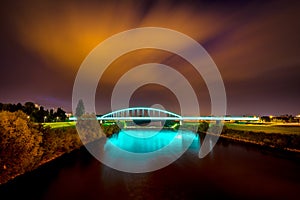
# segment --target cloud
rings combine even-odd
[[[69,86],[73,80],[80,65],[89,52],[102,41],[114,34],[133,28],[149,26],[158,26],[173,29],[185,33],[198,41],[204,46],[219,68],[226,85],[226,89],[237,95],[242,94],[245,89],[237,86],[240,83],[245,82],[250,83],[262,78],[262,74],[270,73],[288,69],[288,66],[300,66],[300,39],[299,4],[296,0],[288,3],[283,1],[251,2],[236,5],[236,1],[230,5],[215,3],[178,3],[174,1],[157,1],[144,5],[142,1],[107,1],[99,2],[95,1],[84,3],[77,1],[54,2],[55,1],[37,1],[32,4],[25,2],[13,3],[3,7],[1,18],[6,20],[6,28],[11,30],[10,40],[22,46],[22,51],[26,51],[28,60],[38,57],[39,62],[26,62],[26,70],[30,73],[31,64],[40,66],[32,68],[49,68],[44,72],[55,71],[65,76]],[[105,94],[109,94],[117,80],[132,67],[149,62],[159,62],[172,66],[189,79],[198,90],[205,90],[201,77],[196,76],[191,66],[183,60],[167,52],[158,52],[153,50],[145,49],[145,50],[132,52],[117,59],[105,72],[105,77],[101,78],[100,86],[105,85]],[[286,81],[293,71],[278,75]],[[45,82],[51,82],[53,78],[44,76]],[[54,87],[49,84],[42,86],[46,89]],[[267,99],[272,97],[272,94],[265,94]],[[285,83],[287,88],[294,83]],[[63,84],[63,78],[56,84]],[[119,48],[117,43],[114,48]],[[295,100],[299,100],[299,96]]]

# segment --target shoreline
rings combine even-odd
[[[205,133],[201,132],[201,134],[207,134],[218,137],[222,139],[224,139],[231,142],[241,143],[245,144],[249,144],[262,147],[268,148],[275,151],[289,152],[294,153],[300,153],[300,149],[286,148],[281,148],[277,147],[274,145],[270,145],[266,144],[263,142],[259,142],[243,138],[237,138],[232,136],[226,135],[221,134],[219,135],[212,133]]]
[[[1,183],[0,181],[0,188],[3,185],[7,184],[20,176],[21,176],[27,173],[31,172],[48,163],[64,155],[72,152],[78,149],[79,148],[76,148],[71,151],[69,152],[62,152],[58,153],[54,156],[48,159],[42,160],[33,170],[27,171],[23,173],[17,174],[13,176],[12,176],[7,180],[6,181]],[[81,145],[80,149],[82,147]]]

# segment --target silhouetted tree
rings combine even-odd
[[[66,120],[66,112],[64,111],[60,108],[58,108],[55,114],[55,116],[59,118],[59,120],[64,121]]]
[[[24,107],[21,103],[15,104],[10,104],[12,103],[4,104],[0,103],[0,111],[7,111],[11,112],[22,111],[27,114],[27,117],[32,121],[36,122],[40,122],[40,123],[45,121],[49,122],[53,122],[55,120],[65,121],[66,119],[65,111],[62,109],[60,108],[59,107],[55,113],[53,109],[52,110],[51,108],[50,113],[48,109],[46,111],[43,106],[38,107],[37,108],[33,102],[26,102],[24,105]]]
[[[45,121],[46,123],[47,119],[47,115],[46,111],[45,111],[43,106],[41,106],[40,109],[33,113],[33,114],[35,121],[39,122],[41,123]]]
[[[75,116],[78,117],[83,116],[81,115],[85,114],[85,110],[83,101],[81,98],[78,102],[76,109],[76,111]]]
[[[16,110],[19,110],[23,111],[23,107],[21,103],[18,103],[16,106]]]
[[[26,102],[24,106],[24,112],[28,115],[32,115],[33,112],[37,110],[37,108],[36,108],[34,103],[30,102]]]
[[[56,117],[54,114],[54,110],[52,109],[50,109],[48,117],[48,120],[51,122],[57,120],[55,119]]]

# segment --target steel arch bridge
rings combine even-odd
[[[155,108],[145,107],[129,107],[131,108],[127,108],[114,111],[101,116],[97,117],[97,120],[101,121],[102,120],[154,120],[152,121],[159,120],[169,120],[190,121],[197,121],[201,120],[212,121],[229,121],[231,120],[256,121],[260,119],[257,117],[252,117],[230,116],[181,116],[175,113],[168,111]],[[77,120],[76,116],[69,119],[72,120]]]
[[[98,120],[181,120],[181,116],[175,113],[168,111],[155,108],[143,107],[130,107],[132,108],[127,108],[111,112],[104,115],[100,117],[97,117]]]

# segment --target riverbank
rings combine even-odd
[[[37,151],[40,152],[36,158],[30,163],[30,167],[24,167],[28,166],[22,158],[17,155],[10,159],[13,161],[9,162],[6,158],[6,162],[3,162],[3,170],[0,171],[0,185],[8,182],[25,173],[35,170],[39,167],[63,155],[71,152],[75,150],[80,148],[82,145],[75,128],[62,128],[60,129],[43,129],[42,137],[42,141],[38,145]]]
[[[8,156],[5,161],[1,159],[1,168],[3,165],[3,170],[0,171],[0,185],[4,184],[28,172],[35,170],[41,166],[64,155],[74,151],[82,147],[83,145],[96,140],[104,135],[94,134],[92,129],[87,128],[89,127],[84,127],[83,131],[84,131],[80,138],[73,123],[68,126],[51,126],[41,126],[38,124],[30,131],[38,131],[42,139],[36,145],[39,153],[34,160],[31,161],[31,167],[24,168],[24,162],[20,156],[12,154],[13,158]],[[120,128],[114,124],[112,125],[100,125],[106,137],[111,137],[115,133],[119,132]],[[12,146],[17,145],[15,143],[8,144],[10,148],[6,151],[11,151]],[[25,143],[20,143],[18,147],[28,145]],[[36,141],[30,141],[33,143]]]
[[[265,128],[266,131],[260,131],[255,126],[256,130],[252,127],[248,128],[242,127],[239,131],[237,127],[225,125],[222,132],[219,137],[227,140],[242,143],[246,143],[256,145],[262,147],[266,147],[277,150],[293,152],[300,153],[300,133],[292,129],[293,133],[289,130],[285,130],[283,134],[278,132],[282,130],[275,129],[275,127],[271,127],[270,129]],[[208,133],[216,136],[218,136],[212,133]],[[233,127],[236,129],[229,128],[227,127]]]
[[[14,179],[27,173],[35,170],[47,163],[48,163],[62,156],[63,155],[70,153],[71,153],[79,148],[76,148],[69,152],[62,152],[58,153],[54,156],[51,156],[53,157],[46,159],[48,160],[43,160],[39,163],[38,163],[36,167],[29,171],[25,171],[24,173],[15,174],[10,176],[5,179],[2,180],[2,182],[0,182],[0,186],[10,182],[11,181],[15,180]]]
[[[248,144],[251,144],[257,146],[263,147],[267,147],[267,148],[276,150],[285,151],[296,153],[300,153],[300,151],[299,149],[291,148],[278,148],[277,146],[273,145],[268,145],[262,142],[258,142],[251,140],[241,138],[237,138],[230,136],[224,135],[220,135],[220,138],[227,141],[232,142]],[[210,133],[208,133],[216,136],[218,135]]]

